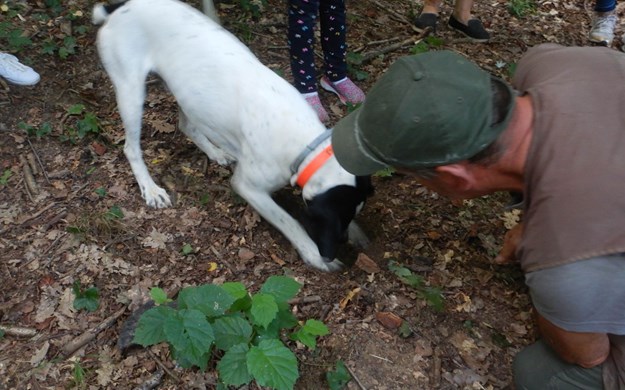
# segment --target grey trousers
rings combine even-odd
[[[542,341],[538,341],[522,350],[515,358],[513,365],[514,379],[517,390],[572,390],[576,389],[593,390],[603,390],[602,367],[598,366],[589,369],[567,363],[560,359],[552,349]]]

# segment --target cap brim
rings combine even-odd
[[[358,140],[357,133],[359,131],[358,120],[362,107],[361,107],[339,121],[334,127],[332,137],[332,143],[335,156],[340,165],[349,172],[357,176],[370,175],[389,166],[373,159],[363,151],[363,147]]]

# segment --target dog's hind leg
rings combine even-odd
[[[141,191],[142,196],[145,200],[148,206],[160,208],[170,206],[172,204],[167,192],[156,184],[150,175],[143,158],[140,144],[142,120],[143,106],[145,98],[145,85],[144,83],[147,73],[134,75],[136,77],[127,77],[123,80],[114,72],[109,72],[116,90],[117,103],[125,130],[125,140],[124,151]]]
[[[345,267],[340,261],[328,259],[327,261],[320,255],[318,247],[308,235],[304,228],[287,212],[274,201],[269,193],[259,188],[245,178],[241,170],[237,168],[231,180],[232,187],[243,198],[266,220],[281,232],[292,244],[306,263],[322,271],[337,271]]]

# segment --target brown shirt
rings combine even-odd
[[[566,47],[549,44],[532,48],[519,62],[513,83],[520,93],[532,96],[534,114],[533,137],[525,169],[525,204],[524,217],[525,231],[517,253],[521,266],[526,273],[605,255],[625,252],[625,55],[615,50],[597,47]],[[611,356],[604,366],[604,382],[607,388],[625,388],[625,338],[609,335],[612,343]]]

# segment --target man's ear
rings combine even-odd
[[[435,170],[437,174],[437,178],[455,190],[465,191],[470,189],[473,185],[474,179],[466,164],[459,163],[435,167]]]

